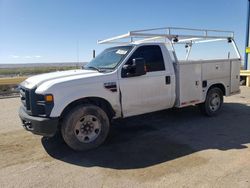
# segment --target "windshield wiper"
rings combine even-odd
[[[101,70],[98,68],[93,66],[86,67],[86,68],[93,69],[93,70],[97,70],[98,72],[101,72]],[[85,67],[84,68],[85,68]]]

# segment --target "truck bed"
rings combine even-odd
[[[222,59],[218,60],[208,60],[186,61],[179,61],[176,63],[174,65],[176,73],[176,100],[175,107],[182,107],[187,106],[192,104],[196,104],[204,102],[206,97],[206,93],[210,86],[216,83],[217,84],[219,83],[225,87],[224,95],[228,96],[239,92],[240,74],[239,76],[241,61],[238,59]]]

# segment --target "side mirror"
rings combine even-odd
[[[142,58],[137,58],[132,60],[132,64],[125,64],[123,67],[122,73],[122,77],[131,77],[144,75],[146,74],[145,65],[145,60]]]

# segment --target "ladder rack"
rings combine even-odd
[[[216,39],[218,40],[221,39],[221,40],[228,39],[233,39],[234,37],[234,32],[232,31],[215,30],[201,29],[184,28],[174,27],[165,27],[163,28],[155,28],[151,29],[139,30],[129,31],[128,33],[110,38],[103,40],[99,40],[97,44],[117,43],[132,43],[148,41],[155,41],[165,39],[167,39],[174,42],[174,43],[188,41],[200,41]],[[127,41],[119,41],[122,39],[130,39]]]
[[[98,41],[98,44],[120,44],[118,45],[125,44],[136,44],[146,42],[161,42],[168,43],[172,45],[177,44],[189,44],[191,49],[192,44],[199,43],[210,42],[214,42],[218,41],[225,40],[232,44],[236,52],[237,56],[241,59],[240,53],[234,41],[234,32],[232,31],[217,30],[201,29],[186,28],[172,27],[164,27],[162,28],[154,28],[150,29],[140,30],[129,31],[128,33],[110,38]]]

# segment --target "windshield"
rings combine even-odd
[[[105,69],[114,69],[126,56],[132,48],[132,46],[118,46],[120,47],[115,47],[109,48],[105,50],[101,53],[95,58],[88,63],[88,64],[83,67],[85,68],[89,68],[98,70]]]

